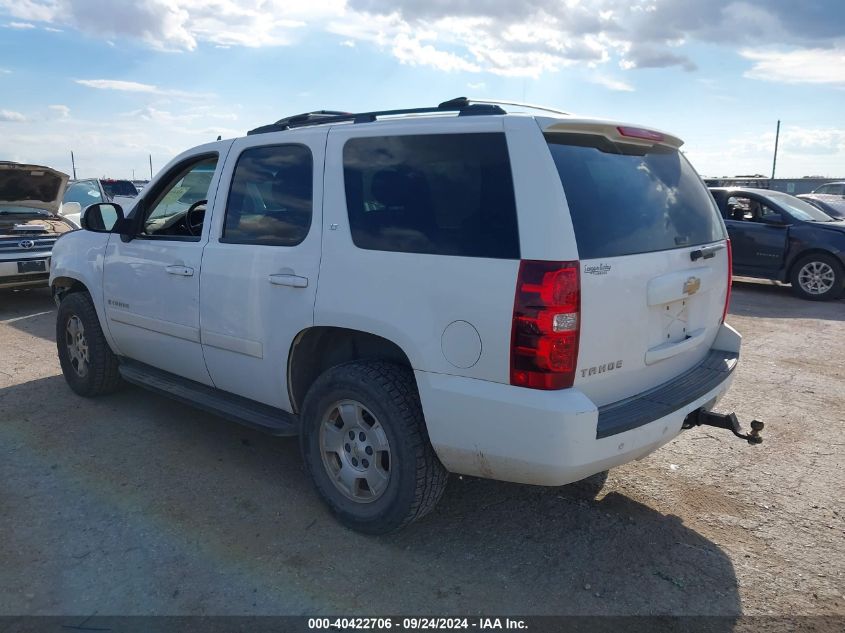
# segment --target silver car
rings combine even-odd
[[[48,167],[10,162],[0,162],[0,288],[47,286],[53,245],[60,236],[77,228],[71,221],[61,216],[63,195],[68,179],[68,175]]]

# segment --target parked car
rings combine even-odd
[[[738,275],[769,279],[790,283],[795,294],[802,298],[814,300],[832,300],[841,296],[845,285],[845,222],[833,218],[808,202],[791,195],[769,190],[749,188],[710,188],[723,216],[733,245],[733,272]]]
[[[458,99],[430,108],[357,114],[306,113],[253,130],[246,137],[201,145],[176,157],[150,182],[129,214],[114,204],[93,205],[83,216],[83,228],[57,244],[51,281],[58,307],[57,350],[66,382],[80,396],[97,396],[130,381],[229,418],[283,435],[298,434],[307,470],[324,501],[344,525],[369,533],[390,532],[426,514],[440,498],[450,472],[531,484],[560,486],[642,457],[699,423],[739,429],[735,419],[710,412],[729,387],[739,356],[741,336],[724,322],[729,300],[729,242],[712,198],[670,134],[601,120],[508,114],[498,106]]]
[[[836,219],[841,220],[845,219],[845,197],[839,195],[827,194],[801,194],[795,197],[797,197],[815,206],[820,209],[828,215]]]
[[[74,202],[79,203],[81,207],[80,211],[93,204],[105,202],[113,202],[119,204],[129,212],[138,193],[137,187],[129,180],[101,179],[92,178],[73,181],[69,184],[64,195],[63,202]],[[65,217],[79,225],[79,214],[66,213]]]
[[[0,288],[10,288],[47,286],[48,282],[52,250],[57,238],[75,229],[72,224],[60,216],[61,200],[68,178],[66,174],[44,166],[0,161]]]
[[[830,195],[834,195],[842,197],[845,197],[845,181],[838,181],[836,182],[830,182],[820,186],[813,190],[811,193],[815,194]]]

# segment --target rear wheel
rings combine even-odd
[[[324,373],[311,387],[304,402],[300,440],[305,464],[322,498],[341,523],[353,529],[370,534],[382,534],[398,529],[422,517],[432,509],[443,493],[448,475],[430,445],[412,372],[407,368],[384,361],[360,361],[337,366]]]
[[[56,334],[57,349],[61,367],[66,381],[74,392],[82,396],[91,397],[112,392],[122,384],[118,371],[118,361],[105,339],[94,307],[90,297],[86,292],[76,292],[65,297],[60,304],[57,317]]]
[[[845,276],[842,265],[832,256],[821,253],[809,255],[800,259],[793,268],[791,282],[794,293],[801,298],[812,300],[832,300],[838,298],[842,293],[845,286]]]

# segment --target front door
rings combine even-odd
[[[203,199],[213,204],[223,158],[215,151],[196,155],[175,164],[146,194],[142,203],[136,206],[133,214],[137,236],[126,242],[118,234],[110,237],[104,264],[104,301],[108,326],[120,353],[127,357],[205,384],[212,384],[203,360],[199,327],[199,282],[203,248],[209,232],[204,222]]]
[[[302,129],[293,131],[255,135],[236,140],[231,149],[214,208],[210,239],[205,249],[200,286],[202,343],[208,370],[216,387],[281,409],[292,410],[287,385],[287,364],[290,349],[297,334],[312,325],[321,249],[322,182],[326,129]]]
[[[788,228],[780,211],[774,208],[763,200],[752,196],[737,195],[728,198],[725,222],[732,243],[733,263],[737,273],[771,273],[782,268],[787,242]]]

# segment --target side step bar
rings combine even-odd
[[[126,381],[238,423],[265,431],[278,436],[291,436],[299,434],[299,419],[294,414],[171,374],[138,362],[121,359],[119,370],[122,377]]]

